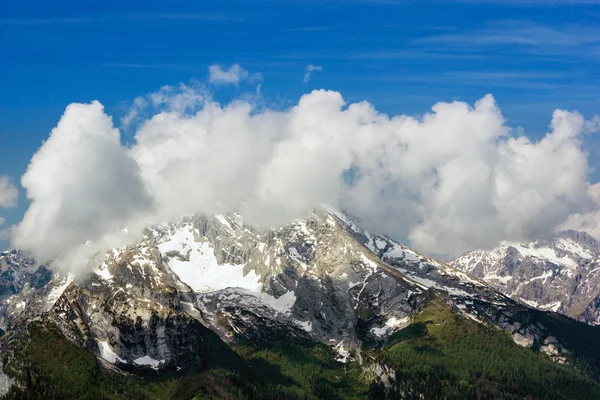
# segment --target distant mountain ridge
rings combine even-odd
[[[455,267],[488,283],[509,297],[535,308],[558,312],[592,325],[600,325],[600,243],[587,233],[569,230],[558,233],[550,239],[521,243],[504,243],[491,250],[476,250],[465,253],[451,263]]]

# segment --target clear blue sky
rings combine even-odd
[[[208,66],[217,62],[225,67],[235,63],[264,77],[262,92],[266,98],[283,108],[294,103],[300,95],[318,87],[340,91],[348,101],[368,100],[382,112],[417,114],[426,113],[434,102],[460,100],[472,102],[487,93],[493,93],[510,125],[523,127],[530,138],[544,135],[554,108],[577,110],[589,117],[600,112],[600,1],[501,0],[425,1],[410,0],[348,1],[321,0],[259,1],[122,1],[51,1],[3,0],[0,4],[0,175],[10,175],[17,183],[30,158],[56,124],[68,103],[98,100],[105,105],[107,113],[119,121],[134,97],[194,78],[205,80]],[[9,224],[18,222],[28,203],[22,192],[17,209],[0,211]],[[585,139],[591,162],[597,168],[600,141],[594,135]],[[302,81],[308,64],[322,66],[307,84]],[[225,101],[231,92],[216,93]]]

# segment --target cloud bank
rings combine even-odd
[[[21,181],[31,203],[22,220],[13,230],[13,246],[29,250],[41,261],[60,259],[58,264],[75,273],[84,266],[86,259],[102,249],[106,249],[129,239],[121,230],[131,224],[141,223],[145,212],[150,211],[152,200],[147,193],[136,162],[121,144],[119,131],[113,127],[111,118],[104,113],[103,107],[98,101],[87,104],[72,104],[67,107],[60,121],[41,148],[33,157]]]
[[[21,181],[32,204],[16,229],[13,244],[31,251],[40,259],[57,259],[70,270],[78,270],[86,257],[111,245],[134,239],[148,221],[176,218],[184,214],[225,212],[236,209],[250,222],[271,227],[284,224],[324,203],[338,204],[361,219],[367,228],[393,236],[428,254],[447,257],[478,247],[490,247],[502,240],[524,240],[542,236],[568,224],[577,225],[578,217],[600,212],[597,192],[588,181],[589,167],[581,136],[598,126],[575,112],[556,110],[552,116],[549,132],[538,142],[515,134],[507,125],[491,94],[471,105],[463,102],[437,103],[421,118],[380,113],[367,102],[346,104],[339,92],[316,90],[301,97],[293,108],[283,111],[257,108],[251,101],[237,100],[222,106],[204,92],[184,85],[168,88],[136,101],[139,119],[133,145],[123,147],[117,130],[99,102],[70,105],[44,145],[34,157]]]

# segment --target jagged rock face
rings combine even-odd
[[[18,249],[0,253],[0,331],[4,331],[12,319],[22,314],[34,315],[42,311],[47,311],[62,292],[59,287],[68,285],[68,276],[54,276],[52,271],[44,266],[38,266],[33,258]],[[54,288],[60,289],[53,291]]]
[[[223,340],[244,340],[258,345],[266,344],[278,337],[288,340],[316,340],[332,345],[339,354],[339,361],[347,361],[366,344],[380,346],[393,332],[406,326],[411,316],[433,291],[443,293],[457,312],[483,323],[494,325],[509,332],[518,344],[529,346],[537,343],[539,348],[561,361],[569,349],[552,328],[541,323],[534,311],[515,302],[482,281],[471,277],[451,266],[418,254],[387,237],[370,233],[359,228],[359,223],[337,209],[322,209],[279,229],[261,229],[245,224],[238,214],[184,217],[181,221],[149,226],[141,243],[111,250],[104,261],[87,276],[77,280],[68,275],[52,274],[42,286],[36,274],[48,274],[47,270],[32,271],[33,261],[18,253],[21,261],[11,261],[11,269],[31,272],[14,294],[0,298],[1,314],[6,316],[16,302],[25,302],[21,312],[7,319],[9,336],[35,318],[46,318],[57,324],[65,336],[82,346],[90,347],[107,366],[130,370],[138,368],[175,369],[202,362],[205,352],[205,339],[216,332]]]
[[[511,298],[541,310],[550,310],[564,314],[593,325],[600,324],[600,244],[586,232],[565,231],[548,240],[525,243],[504,244],[490,251],[476,250],[463,254],[452,263],[453,266],[485,281]]]
[[[193,304],[194,300],[192,291],[167,267],[160,252],[153,244],[153,240],[144,240],[141,244],[111,251],[107,256],[106,261],[85,280],[69,287],[54,306],[53,312],[60,326],[69,328],[96,349],[103,360],[113,364],[119,364],[124,368],[133,367],[158,369],[168,367],[178,368],[202,360],[202,339],[209,331],[201,322],[202,316]]]
[[[304,330],[312,337],[325,342],[342,342],[349,347],[357,347],[360,340],[356,327],[360,324],[370,326],[362,334],[376,339],[386,321],[405,321],[423,299],[424,288],[400,275],[387,271],[383,262],[360,243],[344,229],[345,224],[325,210],[318,210],[308,217],[276,230],[260,230],[244,225],[238,215],[192,218],[179,224],[163,225],[150,228],[149,233],[162,253],[169,267],[197,293],[197,304],[207,317],[212,327],[224,335],[240,334],[231,321],[243,319],[242,311],[247,310]]]

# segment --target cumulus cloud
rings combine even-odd
[[[303,80],[304,83],[308,83],[310,80],[313,71],[322,71],[322,67],[320,66],[316,66],[311,64],[307,66]]]
[[[133,239],[148,221],[168,219],[195,212],[210,213],[239,210],[248,222],[273,227],[306,215],[310,210],[324,203],[338,204],[361,219],[367,228],[405,240],[424,253],[445,257],[478,247],[491,247],[501,240],[523,240],[538,237],[559,228],[579,213],[600,212],[588,179],[589,167],[581,141],[592,125],[577,113],[557,110],[552,116],[549,132],[537,142],[509,129],[492,95],[486,95],[472,106],[464,102],[438,103],[421,118],[380,113],[367,102],[346,104],[339,92],[317,90],[303,96],[293,108],[284,111],[257,108],[252,102],[238,99],[226,105],[218,104],[202,91],[196,94],[189,86],[179,86],[141,99],[139,115],[146,115],[136,130],[134,143],[127,149],[120,144],[118,132],[98,102],[70,105],[47,142],[34,157],[21,182],[33,204],[15,231],[14,245],[31,249],[41,258],[81,259],[106,245]],[[126,238],[120,232],[125,226],[130,230]],[[83,247],[85,239],[94,244]]]
[[[591,202],[581,210],[570,215],[566,221],[558,228],[562,230],[571,229],[582,231],[585,231],[595,237],[600,239],[600,183],[598,183],[589,186],[587,193]]]
[[[257,73],[251,74],[245,69],[238,64],[234,64],[227,70],[223,69],[220,65],[215,64],[210,66],[209,67],[209,83],[217,85],[228,85],[226,84],[238,85],[242,81],[248,79],[252,81],[261,80],[263,75]]]
[[[142,220],[145,211],[149,210],[151,203],[136,163],[121,145],[119,131],[113,127],[112,120],[104,113],[102,104],[95,101],[89,104],[72,104],[67,107],[64,114],[48,139],[33,157],[21,182],[31,203],[22,220],[14,230],[13,246],[31,251],[39,259],[44,261],[53,260],[55,265],[76,272],[84,268],[86,259],[101,250],[130,239],[121,230]]]
[[[8,177],[0,174],[0,207],[7,208],[15,207],[17,205],[18,195],[18,190],[15,185],[11,183]]]

